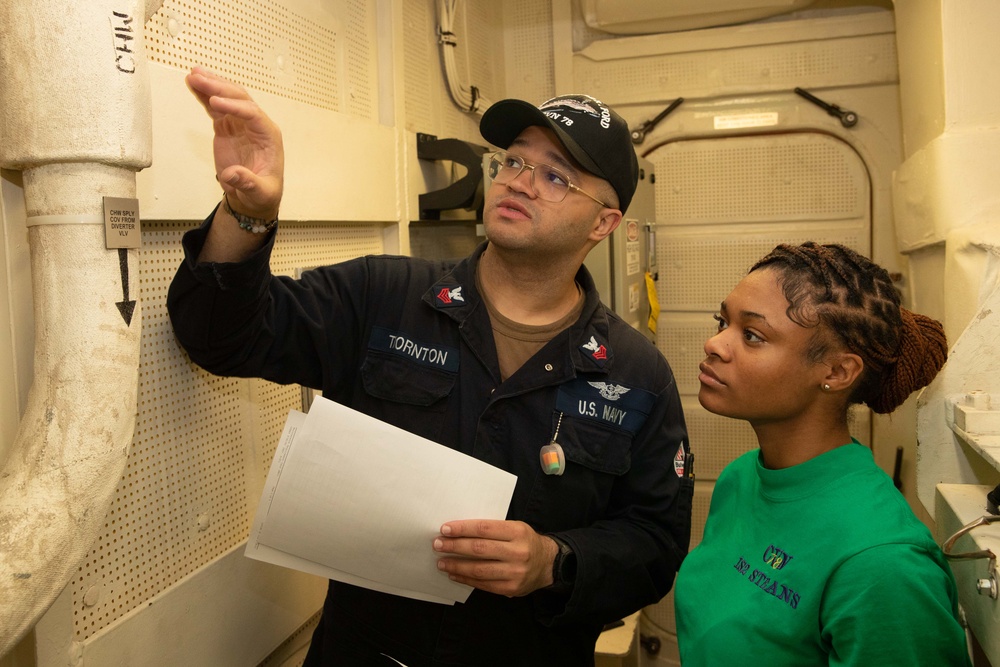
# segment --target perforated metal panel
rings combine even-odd
[[[353,0],[344,4],[345,18],[346,48],[344,52],[344,72],[347,88],[345,92],[346,110],[350,114],[364,118],[374,118],[377,107],[376,83],[378,78],[377,59],[374,48],[376,31],[376,17],[374,9],[374,3],[363,0]]]
[[[746,225],[737,227],[704,226],[699,230],[671,228],[666,226],[657,226],[657,250],[659,261],[658,297],[662,308],[675,311],[687,311],[716,312],[720,303],[754,263],[779,243],[799,243],[809,240],[825,243],[835,242],[856,248],[867,246],[864,229],[859,220],[856,224],[840,223],[801,223],[782,228]]]
[[[660,262],[658,296],[664,310],[712,312],[753,263],[780,242],[795,243],[811,240],[843,243],[866,254],[870,252],[870,188],[866,167],[848,144],[818,132],[682,141],[664,145],[649,156],[656,166],[657,251]]]
[[[695,369],[704,358],[704,342],[716,331],[717,323],[712,317],[704,313],[689,313],[675,312],[658,323],[657,330],[656,344],[675,370],[677,386],[682,395],[696,395],[699,389],[697,373],[676,373],[677,369]]]
[[[449,95],[437,38],[437,18],[434,0],[409,0],[403,3],[404,37],[404,74],[406,130],[436,135],[441,138],[456,138],[477,143],[483,142],[478,130],[479,116],[458,108]],[[500,3],[484,2],[460,2],[452,25],[457,43],[455,51],[456,72],[461,84],[477,86],[482,97],[495,102],[504,96],[503,64],[503,8]]]
[[[512,4],[521,7],[525,6],[527,0],[516,0],[512,3],[476,2],[467,0],[461,4],[466,14],[464,24],[466,33],[465,68],[469,73],[469,82],[477,86],[488,99],[496,101],[503,96],[504,87],[503,74],[503,36],[509,27],[507,23],[507,5]],[[536,44],[535,51],[544,51],[544,44]],[[547,6],[548,2],[540,2],[534,0],[534,4]]]
[[[482,96],[493,102],[504,97],[504,85],[502,75],[498,76],[495,69],[502,59],[496,57],[502,53],[504,28],[501,3],[464,1],[459,3],[454,27],[459,38],[459,47],[456,52],[457,71],[467,85],[476,85]],[[452,102],[444,86],[443,69],[435,63],[431,66],[436,70],[440,93],[439,99],[444,103],[440,113],[439,134],[443,137],[454,137],[482,144],[482,139],[478,129],[480,116],[460,109]]]
[[[425,2],[403,2],[404,40],[404,100],[406,120],[406,129],[412,132],[423,132],[432,133],[437,126],[434,116],[434,96],[444,89],[436,82],[444,75],[437,54],[438,47],[434,38],[436,23],[432,4]],[[436,67],[429,66],[432,63],[437,63]]]
[[[297,12],[293,2],[278,3],[271,0],[165,0],[163,7],[146,23],[145,38],[149,60],[187,70],[196,64],[207,66],[241,85],[329,110],[338,111],[373,120],[377,118],[377,60],[372,47],[375,37],[374,4],[363,0],[351,0],[338,3],[344,13],[342,18],[327,12]]]
[[[837,138],[817,133],[791,134],[680,141],[665,145],[655,150],[658,180],[657,210],[664,213],[661,222],[672,225],[765,222],[795,222],[819,220],[859,219],[865,216],[868,206],[868,176],[856,153],[845,143]]]
[[[137,426],[127,466],[102,532],[86,561],[71,582],[75,641],[83,641],[246,539],[254,507],[289,409],[301,407],[298,386],[282,386],[258,380],[252,381],[214,377],[193,365],[176,343],[165,305],[168,285],[182,258],[180,237],[190,224],[143,222],[142,249],[138,251],[139,295],[143,310]],[[300,225],[284,222],[272,261],[273,271],[291,275],[296,266],[324,264],[382,250],[381,229],[371,225]]]
[[[505,46],[504,50],[507,79],[508,96],[519,98],[538,104],[555,95],[552,12],[550,3],[533,0],[518,0],[504,2],[505,36]]]
[[[697,399],[686,399],[685,418],[691,443],[696,453],[695,462],[696,477],[700,480],[715,480],[726,465],[739,456],[758,447],[757,439],[750,425],[745,421],[725,418],[708,412],[699,405]]]

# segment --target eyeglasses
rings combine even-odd
[[[515,180],[526,168],[530,170],[530,183],[533,191],[540,199],[554,203],[558,203],[564,200],[571,189],[581,193],[607,208],[614,208],[583,190],[571,182],[568,176],[554,167],[544,164],[532,165],[527,163],[522,157],[510,154],[505,151],[498,151],[492,155],[489,163],[488,172],[491,179],[500,184],[506,184]]]

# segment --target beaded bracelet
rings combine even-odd
[[[236,220],[240,228],[250,233],[259,234],[269,232],[278,222],[277,218],[269,221],[264,219],[250,217],[234,211],[230,206],[228,200],[228,193],[224,193],[222,202],[224,210]]]

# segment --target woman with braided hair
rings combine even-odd
[[[720,306],[717,332],[705,343],[706,360],[701,364],[699,402],[711,412],[750,422],[760,447],[730,463],[717,479],[702,542],[684,560],[675,587],[678,636],[683,667],[758,665],[950,666],[970,664],[964,632],[957,619],[957,595],[952,571],[926,527],[917,519],[888,476],[874,462],[871,451],[848,434],[848,407],[859,403],[886,414],[932,380],[946,359],[946,340],[939,322],[904,309],[887,271],[847,247],[809,243],[798,246],[781,245],[756,263]]]

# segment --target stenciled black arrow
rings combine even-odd
[[[127,326],[130,326],[136,303],[134,300],[129,300],[128,271],[128,250],[124,248],[118,249],[123,295],[123,300],[115,304],[119,310]]]

